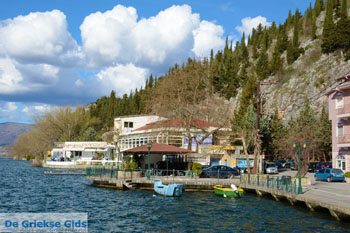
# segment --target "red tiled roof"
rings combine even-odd
[[[171,119],[154,122],[146,125],[137,129],[134,130],[136,131],[145,130],[161,128],[172,127],[185,127],[184,120],[179,118],[173,118],[175,119]],[[191,126],[197,128],[201,128],[218,127],[218,125],[202,120],[198,119],[192,119]]]
[[[152,146],[150,149],[150,152],[154,154],[169,154],[188,153],[192,153],[192,151],[174,146],[165,144],[161,144],[154,142],[153,141]],[[124,152],[143,153],[148,153],[148,150],[147,145],[144,145],[137,147],[124,151]]]

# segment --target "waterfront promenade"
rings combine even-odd
[[[311,211],[328,211],[335,219],[348,221],[350,218],[350,184],[342,183],[330,183],[319,181],[315,181],[313,174],[308,174],[308,176],[311,181],[311,185],[303,187],[303,194],[298,195],[292,192],[287,192],[282,189],[275,189],[271,187],[264,187],[253,184],[241,183],[239,176],[232,179],[197,178],[180,176],[170,177],[152,177],[152,179],[148,180],[144,177],[129,179],[121,179],[111,178],[107,175],[99,176],[87,176],[87,179],[92,181],[95,186],[106,187],[120,189],[153,189],[153,179],[161,179],[164,184],[173,183],[184,184],[184,191],[213,191],[213,186],[217,184],[227,185],[234,184],[245,189],[246,192],[255,193],[260,196],[272,197],[277,201],[286,201],[293,205],[303,206],[307,208]],[[288,175],[295,175],[295,172],[291,171],[286,171],[272,177],[276,178],[277,176]]]

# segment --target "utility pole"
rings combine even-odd
[[[262,172],[263,170],[262,166],[263,166],[261,155],[261,142],[259,133],[260,131],[260,110],[262,114],[263,108],[263,106],[261,96],[261,86],[264,85],[268,85],[279,84],[276,82],[266,82],[260,81],[258,82],[257,91],[257,109],[256,128],[256,152],[254,166],[258,166],[257,161],[258,163],[257,159],[259,159],[259,165],[258,169],[254,168],[258,173]]]

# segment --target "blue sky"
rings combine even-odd
[[[146,79],[151,73],[160,75],[176,62],[181,63],[189,57],[203,57],[209,54],[210,49],[218,50],[223,48],[225,37],[235,40],[240,39],[243,31],[248,32],[259,23],[268,25],[273,21],[284,23],[290,9],[294,12],[297,8],[303,13],[311,2],[300,0],[264,0],[229,1],[219,0],[214,1],[206,0],[199,1],[187,0],[172,1],[168,0],[124,0],[120,1],[104,0],[99,1],[93,0],[30,0],[2,0],[0,11],[0,122],[16,122],[33,123],[33,115],[39,114],[53,106],[75,105],[84,105],[104,95],[108,95],[112,89],[120,96],[144,85]]]

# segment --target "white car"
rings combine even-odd
[[[268,174],[276,174],[278,173],[278,169],[275,163],[271,162],[267,162],[266,164],[265,162],[265,173]]]

